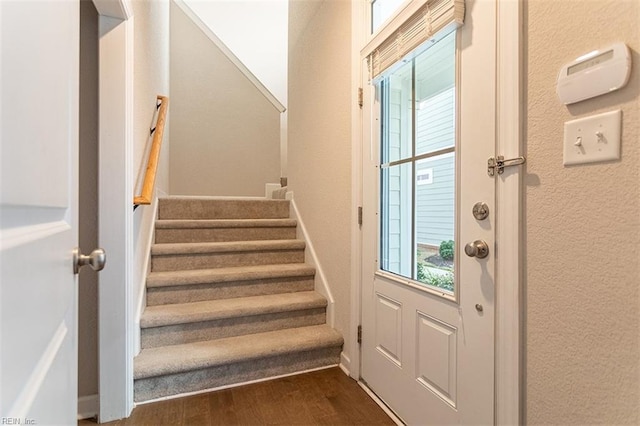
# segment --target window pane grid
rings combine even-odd
[[[442,149],[435,151],[430,152],[415,156],[416,157],[410,157],[400,160],[394,161],[389,163],[381,164],[380,167],[385,168],[397,165],[406,163],[413,162],[434,157],[445,154],[455,152],[455,146],[450,146],[452,147]]]
[[[381,253],[380,264],[382,270],[449,293],[455,293],[453,258],[455,235],[455,193],[456,165],[455,124],[455,34],[445,37],[434,46],[398,67],[378,81],[382,106],[381,123],[382,136],[380,173],[381,185],[380,209]]]

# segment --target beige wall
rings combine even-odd
[[[171,10],[171,82],[172,94],[171,115],[171,131],[172,149],[170,163],[170,194],[186,195],[264,196],[265,183],[279,182],[280,168],[280,114],[274,107],[180,9],[172,3]]]
[[[170,128],[172,104],[172,98],[169,87],[169,0],[148,1],[144,0],[132,1],[134,16],[134,146],[133,168],[139,181],[136,190],[140,189],[148,159],[148,154],[152,138],[149,133],[153,118],[157,95],[170,96],[169,108],[156,179],[156,196],[169,193],[169,172]],[[151,236],[153,231],[153,223],[155,219],[153,205],[141,205],[134,212],[134,242],[134,259],[133,296],[137,306],[144,306],[144,293]]]
[[[288,134],[289,184],[302,219],[304,221],[336,302],[335,309],[336,328],[349,340],[350,281],[351,171],[351,103],[353,99],[351,89],[351,58],[350,54],[351,2],[328,0],[319,5],[314,1],[294,1],[290,3],[290,25],[299,29],[290,33],[289,72],[289,130]],[[309,20],[305,25],[299,22],[301,16]]]
[[[80,88],[79,143],[79,243],[82,253],[89,253],[98,246],[98,81],[98,14],[91,0],[81,0],[80,5]],[[89,268],[82,268],[79,274],[78,337],[79,341],[78,352],[78,397],[98,394],[97,343],[97,292],[98,278],[96,273]]]
[[[134,153],[133,162],[137,177],[143,177],[149,153],[144,150],[149,147],[151,139],[149,132],[151,126],[156,103],[157,95],[170,95],[169,90],[169,0],[132,0],[134,16],[134,97]],[[166,129],[161,153],[156,181],[156,187],[165,192],[169,192],[169,131]]]
[[[528,424],[636,424],[640,423],[639,384],[639,295],[640,277],[638,248],[640,239],[640,117],[638,109],[640,84],[639,30],[640,4],[637,0],[559,1],[529,0],[526,16],[528,22],[526,55],[528,70],[527,79],[526,170],[526,418]],[[626,42],[633,51],[633,73],[629,85],[620,91],[567,107],[560,103],[555,93],[557,73],[562,65],[584,53],[617,41]],[[568,120],[618,108],[623,109],[622,160],[608,163],[562,167],[563,123]]]

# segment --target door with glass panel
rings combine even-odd
[[[363,53],[366,76],[364,111],[363,183],[362,358],[361,375],[364,382],[407,424],[493,424],[494,396],[494,273],[495,183],[487,173],[487,158],[493,156],[495,144],[495,0],[467,1],[463,25],[448,26],[426,38],[392,64],[384,64],[385,46]],[[402,3],[409,12],[405,21],[399,25],[403,37],[419,19],[437,14],[432,8],[461,3],[453,0],[437,0]],[[386,22],[375,11],[377,0],[372,3],[372,22]],[[482,208],[488,215],[472,213],[476,204]],[[415,13],[409,9],[416,2]]]

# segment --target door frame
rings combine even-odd
[[[133,298],[131,294],[133,270],[133,174],[132,160],[133,156],[133,62],[134,30],[133,9],[130,0],[93,0],[99,15],[99,228],[99,244],[107,252],[107,265],[99,276],[98,297],[98,339],[99,401],[98,418],[101,423],[129,416],[133,408],[133,335],[130,331],[134,313]]]
[[[522,362],[522,293],[524,254],[522,168],[507,168],[504,173],[496,178],[496,224],[496,243],[501,248],[496,259],[495,350],[495,425],[521,424],[523,415]],[[511,158],[521,155],[523,147],[523,52],[524,31],[523,24],[523,6],[521,1],[497,0],[497,10],[496,153]],[[361,323],[362,263],[362,234],[358,220],[353,220],[351,238],[352,254],[350,320],[351,332],[341,359],[341,366],[353,379],[360,380],[362,350],[358,344],[356,330]],[[362,157],[363,153],[363,114],[355,101],[352,105],[352,217],[357,218],[363,199]],[[367,41],[366,23],[368,0],[352,2],[352,93],[356,93],[365,84],[361,79],[361,49]]]

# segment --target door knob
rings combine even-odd
[[[103,269],[105,265],[106,261],[106,253],[102,248],[98,248],[92,251],[89,255],[85,255],[81,254],[79,248],[75,248],[73,251],[73,266],[74,274],[79,274],[79,269],[83,266],[88,265],[95,271],[99,271]]]
[[[471,243],[467,243],[465,246],[465,252],[469,257],[484,258],[488,256],[489,252],[489,248],[486,242],[482,240],[477,240]]]

